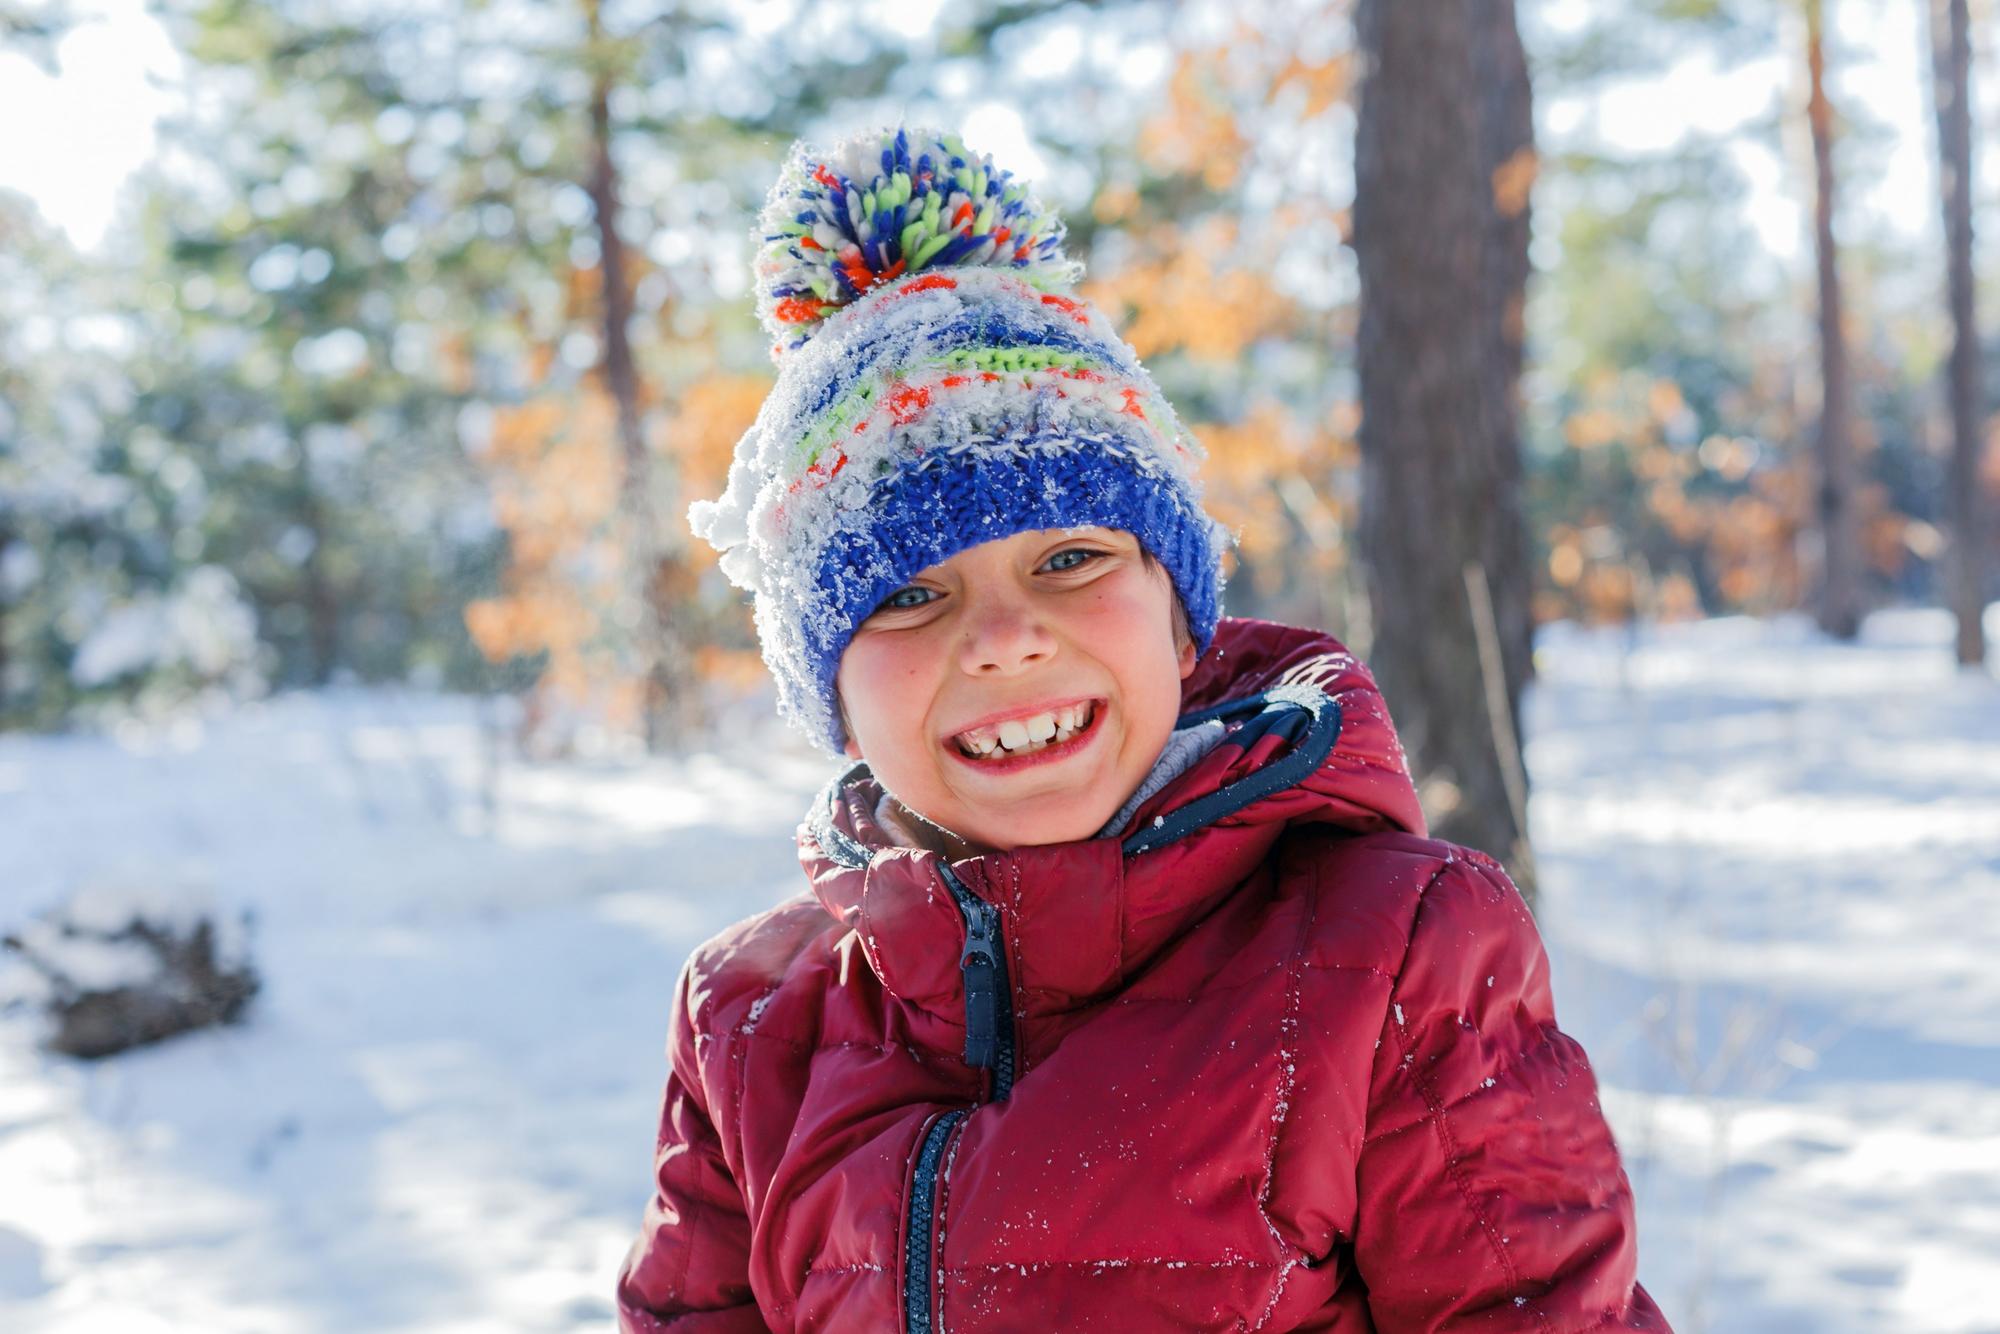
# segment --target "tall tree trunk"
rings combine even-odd
[[[1363,69],[1357,132],[1354,234],[1362,291],[1359,337],[1363,490],[1359,537],[1372,603],[1374,669],[1396,716],[1437,834],[1499,856],[1532,889],[1516,719],[1529,661],[1526,539],[1521,512],[1517,400],[1527,239],[1527,184],[1533,173],[1528,81],[1511,0],[1446,0],[1425,4],[1361,0],[1355,16]]]
[[[4,586],[0,586],[0,732],[8,727],[10,719],[10,663],[8,653],[8,621],[10,609],[10,593]],[[3,565],[14,538],[6,523],[0,521],[0,565]]]
[[[301,593],[306,613],[309,681],[316,688],[329,684],[340,657],[340,600],[327,573],[326,549],[329,538],[326,509],[317,490],[310,451],[302,438],[293,441],[297,457],[295,505],[299,525],[309,534],[311,544],[300,566]]]
[[[1951,538],[1948,559],[1948,601],[1957,621],[1956,658],[1961,665],[1983,665],[1987,653],[1982,619],[1985,552],[1978,460],[1984,406],[1975,310],[1972,262],[1972,139],[1969,86],[1970,44],[1967,0],[1930,0],[1930,17],[1939,141],[1939,173],[1948,252],[1948,295],[1955,337],[1947,374],[1952,431],[1946,507]]]
[[[1822,630],[1836,638],[1851,639],[1858,633],[1861,608],[1859,533],[1855,503],[1856,473],[1851,430],[1851,393],[1838,272],[1838,253],[1832,225],[1835,203],[1832,112],[1825,88],[1823,0],[1804,0],[1810,89],[1808,107],[1816,175],[1815,227],[1818,281],[1822,398],[1817,438],[1819,512],[1823,551],[1817,615]]]
[[[623,470],[619,508],[626,529],[622,546],[631,564],[626,595],[636,600],[635,626],[643,684],[642,713],[647,749],[656,751],[687,738],[701,716],[691,657],[675,623],[673,610],[691,594],[692,582],[662,521],[654,490],[664,482],[644,438],[638,378],[628,335],[632,311],[623,240],[617,229],[619,179],[612,153],[609,99],[615,65],[602,28],[600,0],[585,0],[592,78],[590,109],[594,153],[589,188],[596,216],[603,287],[603,374],[615,403]]]
[[[1491,396],[1505,413],[1505,428],[1492,439],[1494,471],[1503,501],[1491,508],[1483,557],[1496,618],[1513,729],[1518,736],[1520,697],[1532,672],[1531,543],[1523,504],[1523,467],[1519,436],[1520,386],[1525,354],[1525,307],[1529,274],[1530,190],[1539,168],[1533,136],[1531,83],[1512,0],[1472,5],[1470,12],[1477,21],[1475,59],[1485,103],[1482,112],[1482,152],[1493,205],[1485,311],[1492,323]]]

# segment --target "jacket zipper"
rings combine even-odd
[[[906,1334],[933,1334],[933,1263],[936,1189],[949,1140],[970,1113],[967,1107],[940,1114],[930,1125],[922,1139],[914,1170],[910,1196],[903,1295]]]
[[[992,1071],[987,1090],[991,1101],[1004,1101],[1011,1095],[1016,1049],[1011,993],[998,909],[975,896],[942,861],[939,868],[966,922],[966,940],[961,957],[966,1009],[965,1062],[974,1068]],[[943,1114],[933,1121],[922,1139],[912,1177],[908,1209],[903,1300],[906,1334],[933,1334],[933,1274],[936,1199],[948,1143],[979,1103]]]
[[[966,923],[966,942],[960,958],[966,1001],[966,1064],[991,1071],[986,1096],[995,1102],[1008,1099],[1015,1074],[1016,1037],[999,911],[971,893],[941,858],[938,867]],[[1270,719],[1267,730],[1291,721],[1273,715],[1277,701],[1307,709],[1310,722],[1291,755],[1174,813],[1170,822],[1127,837],[1123,845],[1126,855],[1136,855],[1173,840],[1297,781],[1320,765],[1338,742],[1343,727],[1339,704],[1318,691],[1319,703],[1310,707],[1290,695],[1278,701],[1268,692],[1248,700],[1230,701],[1180,718],[1182,724],[1254,711],[1256,717]],[[937,1191],[950,1140],[981,1102],[938,1115],[923,1134],[913,1171],[908,1205],[903,1304],[907,1334],[933,1334],[934,1229]],[[823,845],[847,854],[849,866],[866,866],[868,852],[839,831],[832,818],[833,795],[868,767],[862,761],[838,777],[829,787],[818,835]]]
[[[1015,1066],[1015,1039],[1011,993],[998,910],[971,893],[945,863],[940,863],[940,869],[966,922],[966,940],[961,956],[966,1012],[966,1040],[964,1059],[969,1066],[992,1071],[990,1099],[1003,1102],[1010,1096]]]

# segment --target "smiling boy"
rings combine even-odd
[[[779,383],[738,449],[724,496],[689,514],[732,580],[750,591],[782,712],[848,766],[811,805],[796,840],[810,888],[697,948],[674,1001],[649,1207],[616,1283],[622,1331],[904,1330],[1582,1331],[1667,1329],[1636,1277],[1633,1201],[1582,1050],[1555,1025],[1542,943],[1506,873],[1485,855],[1429,839],[1392,725],[1367,669],[1322,632],[1220,616],[1222,532],[1200,507],[1195,445],[1130,349],[1075,289],[1058,218],[953,137],[896,130],[792,155],[763,215],[758,306],[778,344]]]
[[[1105,527],[1024,532],[969,548],[920,573],[857,626],[836,677],[851,757],[862,758],[908,817],[916,815],[938,849],[960,855],[1030,843],[1062,843],[1094,835],[1152,770],[1180,711],[1182,681],[1193,671],[1197,655],[1168,576],[1130,533]]]

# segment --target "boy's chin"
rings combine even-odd
[[[964,834],[973,843],[1000,850],[1082,841],[1094,836],[1116,810],[1115,805],[1098,810],[1104,801],[1081,798],[1073,791],[1026,799],[1015,809],[969,823],[975,826]]]

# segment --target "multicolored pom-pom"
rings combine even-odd
[[[970,266],[1004,267],[1044,290],[1072,288],[1082,268],[1063,253],[1064,221],[986,155],[971,153],[956,135],[901,127],[862,134],[823,152],[796,144],[762,213],[756,268],[759,317],[776,342],[774,356],[805,344],[835,311],[882,284],[921,271]]]

